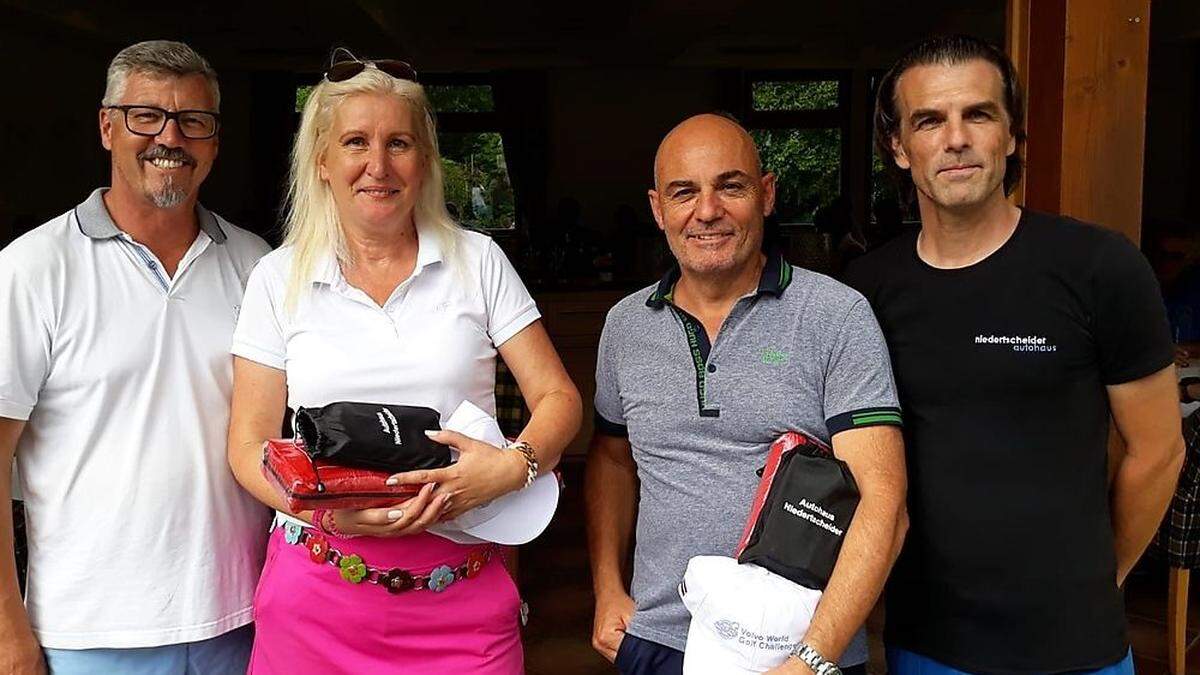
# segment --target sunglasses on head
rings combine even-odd
[[[360,60],[345,48],[337,48],[332,55],[333,61],[324,75],[325,79],[330,82],[341,82],[354,77],[369,67],[373,67],[397,79],[417,82],[417,75],[415,69],[407,62],[389,59],[381,60]]]

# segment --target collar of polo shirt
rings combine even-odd
[[[787,264],[781,251],[771,249],[766,254],[766,261],[760,276],[759,284],[756,290],[756,294],[768,294],[779,297],[790,283],[792,278],[792,270],[791,265]],[[671,302],[674,288],[681,275],[681,270],[677,262],[662,277],[653,293],[646,299],[646,305],[654,309],[662,309],[667,302]]]
[[[427,227],[419,224],[416,226],[418,246],[418,253],[412,276],[416,276],[424,267],[443,261],[443,250],[441,237]],[[316,273],[313,278],[313,282],[331,286],[336,285],[342,276],[340,267],[334,253],[326,254],[316,268]]]
[[[103,196],[108,188],[98,188],[82,203],[75,208],[75,217],[81,232],[92,239],[106,239],[119,236],[122,232],[112,219],[103,202]],[[212,213],[197,203],[195,208],[200,228],[217,244],[225,244],[226,235]]]

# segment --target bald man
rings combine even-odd
[[[596,380],[596,416],[585,487],[596,606],[592,645],[624,674],[680,674],[690,618],[676,591],[691,556],[733,554],[772,441],[785,431],[799,430],[828,443],[851,470],[863,495],[830,580],[808,630],[778,673],[808,673],[865,672],[867,649],[861,626],[874,603],[898,551],[906,529],[905,476],[898,404],[884,340],[864,297],[832,279],[788,264],[776,251],[763,251],[763,219],[774,207],[776,177],[762,171],[752,138],[736,122],[716,114],[687,118],[666,136],[656,154],[650,205],[677,263],[658,283],[629,295],[609,312],[600,342]],[[627,592],[622,571],[636,519],[632,589]]]

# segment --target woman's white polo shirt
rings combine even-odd
[[[439,411],[442,424],[464,399],[495,416],[495,361],[497,347],[541,317],[532,298],[500,248],[487,236],[464,230],[446,236],[418,226],[418,257],[412,275],[397,287],[382,307],[346,280],[332,254],[317,266],[315,277],[291,313],[284,305],[292,258],[292,250],[286,246],[265,256],[251,275],[231,351],[236,355],[286,372],[289,407],[316,407],[343,400],[426,406]],[[442,236],[456,237],[454,260],[447,255]]]

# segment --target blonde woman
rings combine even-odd
[[[425,95],[408,65],[394,61],[363,62],[352,58],[334,64],[306,102],[292,157],[285,245],[264,258],[250,277],[234,341],[234,388],[228,453],[231,467],[245,489],[278,512],[255,602],[256,635],[250,673],[380,672],[510,674],[523,673],[517,589],[492,547],[457,544],[424,531],[428,525],[525,486],[535,473],[550,471],[579,427],[581,402],[544,330],[532,299],[500,249],[487,237],[460,229],[446,213],[433,117]],[[464,399],[494,414],[494,372],[497,353],[514,373],[532,415],[515,448],[502,449],[446,431],[434,438],[462,452],[451,468],[398,476],[399,481],[427,484],[416,497],[389,508],[291,513],[260,474],[260,448],[264,439],[278,434],[286,406],[316,407],[340,400],[428,406],[447,416]]]

